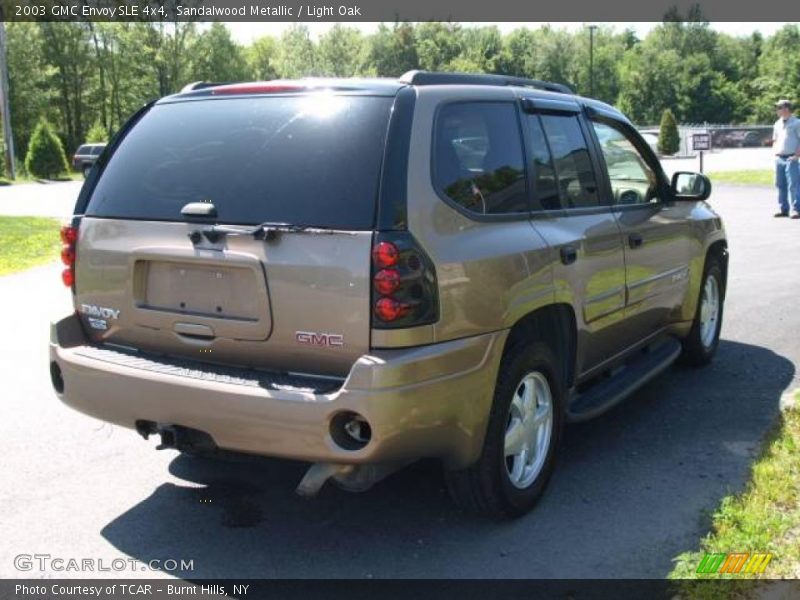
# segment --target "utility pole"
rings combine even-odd
[[[599,27],[596,25],[588,25],[589,33],[589,96],[592,97],[594,96],[594,83],[593,60],[594,34],[595,30]]]
[[[12,180],[16,178],[16,170],[14,154],[14,148],[11,124],[10,113],[8,74],[6,55],[6,46],[5,25],[4,21],[0,20],[0,109],[2,113],[4,135],[6,155],[5,160],[7,173]]]

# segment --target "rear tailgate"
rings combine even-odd
[[[154,352],[203,360],[300,372],[345,375],[356,358],[368,350],[370,330],[369,309],[369,257],[372,233],[362,231],[319,234],[287,233],[270,243],[249,237],[232,236],[212,250],[193,246],[187,235],[195,226],[182,223],[97,219],[88,217],[82,220],[78,245],[75,303],[92,338]]]
[[[392,98],[384,97],[316,95],[195,100],[157,105],[127,134],[103,170],[81,222],[75,276],[75,302],[93,339],[148,351],[219,363],[342,376],[370,346],[370,257],[381,163]],[[247,232],[263,222],[277,222],[314,229],[283,231],[265,237]],[[181,209],[190,203],[207,203],[216,209],[216,217],[182,216]],[[222,225],[229,233],[207,235]]]

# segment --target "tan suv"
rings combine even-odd
[[[71,226],[64,229],[64,282],[73,289],[75,313],[51,326],[50,367],[53,386],[64,403],[94,417],[161,438],[161,446],[199,454],[223,450],[297,459],[313,462],[297,491],[311,495],[330,478],[347,489],[364,489],[397,468],[424,456],[442,459],[450,492],[463,505],[491,515],[517,516],[531,508],[547,484],[564,422],[587,419],[608,409],[679,358],[694,365],[708,362],[718,347],[728,260],[722,221],[705,202],[711,187],[705,176],[679,172],[669,183],[651,149],[621,113],[600,102],[575,96],[558,84],[502,76],[411,72],[396,80],[301,80],[193,87],[142,108],[118,135],[84,184]]]

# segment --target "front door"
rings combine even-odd
[[[626,297],[624,338],[627,344],[633,344],[658,331],[677,318],[689,285],[690,258],[693,253],[689,214],[692,204],[670,202],[667,182],[655,158],[632,127],[624,123],[600,117],[591,121],[605,163],[604,170],[608,177],[611,203],[622,233],[625,255]]]

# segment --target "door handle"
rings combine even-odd
[[[561,247],[560,252],[560,256],[562,264],[568,265],[574,263],[577,259],[577,250],[574,246],[570,245],[566,245]]]
[[[642,235],[638,233],[631,233],[628,237],[629,248],[633,249],[638,248],[642,246],[644,242]]]

